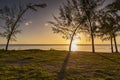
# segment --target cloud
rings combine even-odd
[[[30,26],[28,25],[32,24],[32,21],[29,21],[25,23],[25,26]]]
[[[47,22],[43,25],[48,26],[50,24]]]

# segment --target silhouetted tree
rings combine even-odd
[[[97,27],[97,26],[96,22],[99,9],[98,8],[103,4],[104,0],[71,0],[73,1],[74,9],[75,7],[75,12],[79,12],[77,13],[81,14],[81,16],[78,15],[77,16],[79,20],[78,19],[78,23],[81,18],[82,17],[80,16],[84,17],[85,18],[82,18],[86,20],[82,23],[83,29],[82,27],[83,31],[87,31],[85,32],[91,35],[90,36],[92,41],[92,50],[93,54],[95,51],[94,42],[95,34]]]
[[[72,13],[74,13],[73,6],[72,8],[72,3],[68,0],[67,0],[67,4],[65,5],[64,3],[63,7],[60,7],[59,10],[60,12],[59,17],[57,17],[53,16],[55,21],[49,21],[48,23],[52,24],[52,28],[55,34],[56,33],[60,33],[64,36],[61,36],[66,39],[70,39],[73,40],[73,38],[76,33],[75,33],[77,28],[79,31],[81,29],[80,24],[79,22],[78,24],[78,22],[75,17],[77,17]],[[71,51],[71,45],[69,48],[69,51]],[[83,21],[82,19],[81,22]]]
[[[68,39],[70,39],[69,50],[68,55],[67,53],[66,59],[65,59],[59,75],[58,76],[58,80],[63,80],[66,72],[67,63],[68,63],[71,51],[72,42],[73,42],[75,34],[76,36],[77,31],[80,31],[81,29],[81,23],[79,23],[83,21],[83,20],[82,18],[80,22],[80,19],[78,23],[76,16],[77,15],[79,14],[76,12],[74,12],[73,6],[71,2],[68,0],[67,1],[67,3],[62,5],[63,6],[59,8],[60,13],[58,17],[53,16],[55,21],[49,21],[50,24],[52,24],[52,28],[55,34],[56,33],[61,33],[63,36],[63,38]]]
[[[7,39],[7,42],[5,50],[7,51],[8,50],[8,46],[10,42],[10,40],[15,40],[17,32],[18,33],[20,33],[21,30],[19,29],[21,21],[23,20],[23,15],[29,10],[37,11],[37,8],[40,8],[38,7],[42,8],[46,7],[46,4],[31,4],[23,5],[19,4],[18,6],[12,7],[5,6],[4,8],[0,10],[0,16],[2,19],[3,21],[4,19],[5,25],[4,27],[3,25],[4,32],[0,34]]]
[[[119,19],[119,17],[116,13],[116,15],[114,15],[110,12],[103,12],[100,17],[100,21],[99,21],[101,25],[101,27],[99,29],[100,32],[99,37],[100,35],[102,39],[105,40],[109,40],[110,38],[111,42],[111,50],[113,54],[113,41],[114,41],[116,52],[117,53],[118,53],[117,42],[116,43],[116,38],[118,35],[120,30],[119,25],[119,21],[116,19]]]
[[[66,26],[66,23],[65,22],[69,22],[68,23],[72,22],[72,19],[70,18],[74,18],[74,21],[78,22],[76,23],[82,25],[81,30],[89,34],[90,34],[92,42],[92,51],[94,54],[95,50],[94,45],[94,41],[95,33],[97,28],[96,19],[97,21],[98,10],[99,12],[98,8],[103,4],[104,0],[72,0],[70,1],[66,1],[68,2],[65,6],[65,3],[63,9],[61,9],[61,13],[65,13],[67,14],[64,15],[62,14],[63,18],[62,22],[63,21],[64,23],[59,23],[61,20],[56,20],[57,22],[57,23],[61,24],[63,27],[63,25]],[[68,19],[70,20],[68,21],[63,20],[66,18],[69,18],[67,19],[65,20],[69,20]],[[67,25],[67,29],[71,28],[72,27],[68,27]],[[60,31],[63,32],[64,32],[65,35],[65,31]],[[71,9],[71,11],[68,10]],[[57,31],[56,28],[55,30]],[[61,18],[60,16],[59,18]],[[64,28],[66,28],[65,26]],[[58,25],[57,26],[58,28]]]
[[[109,4],[105,7],[104,6],[103,10],[101,10],[99,14],[100,14],[101,17],[102,15],[102,19],[101,18],[100,23],[102,21],[102,26],[103,24],[102,28],[104,29],[101,29],[102,33],[101,37],[102,36],[103,36],[105,40],[106,39],[110,39],[111,41],[111,50],[113,53],[113,43],[114,41],[116,52],[117,53],[118,53],[117,42],[116,43],[116,38],[119,34],[120,28],[120,17],[118,13],[117,13],[120,9],[119,5],[120,1],[119,0],[115,0],[113,3]],[[105,36],[106,34],[106,38]]]
[[[113,54],[113,40],[112,31],[111,24],[110,24],[106,21],[108,21],[108,17],[107,19],[105,15],[103,17],[103,13],[100,20],[101,27],[100,27],[98,32],[100,37],[103,41],[106,40],[110,40],[111,44],[111,51]]]
[[[116,13],[112,14],[111,18],[112,16],[113,20],[112,19],[114,26],[112,27],[114,27],[113,31],[114,29],[113,33],[114,31],[113,36],[114,41],[116,52],[117,54],[118,52],[118,50],[116,38],[119,34],[120,30],[120,16],[118,16]]]
[[[113,12],[115,12],[120,11],[120,0],[114,0],[114,2],[106,6]]]
[[[116,53],[118,53],[117,43],[116,40],[116,35],[117,37],[120,30],[120,15],[116,12],[120,11],[120,6],[119,6],[120,4],[120,0],[116,0],[111,4],[107,5],[106,9],[107,7],[107,14],[108,12],[110,16],[113,17],[113,18],[116,23],[115,34],[113,34],[114,43],[115,45]]]

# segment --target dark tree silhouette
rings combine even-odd
[[[105,12],[107,13],[103,12],[100,16],[100,21],[99,21],[101,25],[101,27],[99,29],[99,35],[102,39],[103,40],[109,40],[110,38],[111,46],[111,51],[113,54],[113,41],[114,41],[116,52],[117,53],[118,53],[117,42],[116,43],[116,38],[118,35],[120,30],[119,25],[119,21],[117,19],[120,17],[116,14],[117,15],[114,15],[110,12]]]
[[[18,33],[20,33],[21,30],[19,29],[21,21],[23,20],[23,15],[29,10],[37,11],[37,8],[40,8],[38,7],[42,8],[46,7],[46,4],[31,4],[23,5],[19,4],[18,6],[12,7],[5,6],[4,8],[0,10],[0,16],[2,19],[3,21],[4,19],[5,25],[6,26],[3,26],[4,31],[5,32],[1,33],[1,36],[5,37],[7,40],[7,42],[5,50],[7,51],[8,50],[8,46],[10,42],[10,40],[15,40],[17,32]]]
[[[111,48],[112,54],[114,52],[113,49],[113,43],[114,41],[116,53],[118,53],[117,43],[116,38],[119,34],[120,28],[120,24],[119,20],[120,22],[120,17],[118,13],[117,13],[120,9],[119,5],[120,1],[118,0],[114,0],[116,1],[111,4],[109,4],[100,11],[99,14],[101,18],[102,19],[98,22],[102,22],[99,24],[102,24],[102,28],[100,30],[102,31],[101,38],[102,36],[103,40],[107,40],[105,39],[109,40],[110,38],[111,42]]]
[[[54,32],[55,33],[60,33],[64,36],[61,36],[66,39],[71,39],[70,43],[72,43],[74,36],[75,35],[77,30],[81,31],[80,30],[82,29],[80,25],[81,23],[78,22],[76,18],[76,15],[73,14],[76,12],[74,12],[72,3],[68,0],[67,0],[67,4],[65,5],[64,3],[63,7],[61,7],[59,8],[60,14],[59,15],[61,16],[57,17],[53,16],[55,21],[49,21],[48,23],[52,24],[52,29]],[[69,48],[69,51],[71,51],[71,45]],[[82,19],[81,22],[83,21]]]
[[[116,12],[120,10],[120,0],[113,0],[115,1],[111,4],[107,5],[107,6],[112,12]]]
[[[81,29],[80,21],[79,19],[79,24],[76,18],[76,15],[74,15],[78,13],[74,12],[73,6],[71,2],[68,0],[67,0],[67,4],[61,5],[63,6],[59,8],[60,13],[58,17],[55,17],[54,15],[54,20],[56,21],[49,21],[50,24],[52,24],[52,28],[55,33],[61,33],[63,36],[63,38],[68,39],[70,39],[69,50],[63,64],[61,69],[58,75],[57,79],[59,80],[63,80],[66,74],[66,70],[69,59],[70,58],[71,50],[72,43],[74,39],[75,34],[76,36],[77,31],[80,31]],[[84,19],[81,19],[81,23],[83,20]]]
[[[95,36],[94,32],[96,31],[96,24],[94,24],[96,19],[96,12],[97,14],[96,8],[103,3],[103,0],[102,1],[100,0],[95,1],[97,0],[70,0],[72,1],[67,0],[67,3],[63,4],[63,6],[59,8],[60,13],[59,15],[61,16],[56,17],[54,16],[55,21],[53,22],[50,21],[49,23],[52,24],[52,28],[55,33],[61,33],[63,34],[63,38],[71,39],[70,40],[69,51],[67,56],[65,60],[61,69],[60,74],[58,77],[59,80],[63,80],[64,76],[65,76],[65,72],[67,65],[67,64],[69,60],[71,49],[72,42],[74,38],[74,35],[79,32],[85,32],[90,34],[91,35],[92,43],[92,49],[93,53],[95,52],[94,47],[94,34]]]
[[[94,44],[94,40],[96,33],[95,35],[97,28],[96,22],[98,18],[97,16],[99,13],[98,14],[98,9],[104,2],[104,0],[79,0],[81,4],[81,8],[83,9],[81,9],[84,15],[84,17],[85,15],[87,20],[86,23],[83,24],[87,25],[84,27],[88,27],[85,29],[87,29],[91,37],[92,43],[92,51],[94,54],[95,50]]]
[[[100,38],[101,39],[104,41],[105,40],[110,40],[111,46],[111,51],[113,54],[113,42],[112,29],[110,24],[108,23],[107,22],[108,18],[107,20],[106,16],[102,16],[104,15],[102,14],[100,22],[101,26],[99,29],[98,33],[100,34],[98,35]]]
[[[70,23],[72,20],[72,18],[74,18],[73,20],[76,20],[77,24],[79,23],[80,24],[83,26],[81,29],[83,31],[90,34],[92,42],[92,50],[93,54],[95,52],[94,43],[95,33],[97,28],[96,23],[98,12],[98,8],[103,4],[104,0],[70,0],[72,1],[67,1],[68,3],[66,6],[65,3],[63,8],[65,9],[60,9],[62,14],[63,13],[65,12],[67,14],[63,15],[63,14],[60,15],[64,17],[62,19],[63,23],[60,23],[61,20],[59,20],[55,18],[57,22],[58,23],[63,26],[63,25],[66,26],[66,25],[65,21],[66,22]],[[66,27],[62,27],[62,28],[64,31],[60,31],[60,27],[59,26],[59,30],[54,28],[55,31],[64,33],[66,36],[65,30],[66,28]],[[67,25],[67,33],[69,31],[68,29],[72,27],[68,27]],[[63,19],[68,18],[65,20],[69,20],[70,21],[66,21]],[[58,27],[58,24],[54,24],[54,25]],[[59,17],[60,19],[62,18],[60,17]],[[71,10],[73,11],[70,11]]]
[[[90,35],[92,42],[92,50],[93,54],[95,51],[94,42],[95,34],[97,27],[96,22],[99,9],[98,11],[98,9],[101,5],[102,7],[102,5],[104,2],[104,0],[72,0],[73,2],[75,12],[79,12],[77,13],[81,15],[82,16],[77,15],[76,19],[78,16],[78,23],[81,18],[82,17],[80,16],[85,17],[81,19],[85,19],[85,21],[81,23],[83,27],[82,30],[85,31],[86,31],[86,33],[90,34]]]
[[[98,14],[98,10],[97,9],[103,4],[104,0],[73,0],[69,1],[68,0],[68,5],[66,6],[65,4],[64,10],[67,6],[67,8],[70,8],[72,9],[72,13],[70,12],[69,11],[66,15],[68,18],[69,19],[70,19],[68,23],[72,21],[71,18],[72,17],[73,17],[74,14],[74,20],[76,20],[76,22],[81,24],[83,27],[80,29],[83,31],[89,34],[90,34],[92,42],[92,52],[94,53],[95,52],[94,41],[95,34],[97,27],[95,23],[96,23],[97,16]],[[65,12],[63,10],[60,12]],[[68,15],[72,14],[72,16],[70,16]],[[64,16],[65,16],[65,15],[61,15]],[[71,4],[69,3],[71,2]],[[70,9],[66,9],[68,10]],[[64,32],[63,30],[62,32]]]
[[[113,3],[106,6],[107,10],[107,14],[108,12],[110,16],[114,18],[112,19],[116,22],[115,26],[116,25],[115,29],[114,33],[115,32],[113,35],[114,42],[116,51],[116,53],[118,53],[117,42],[116,43],[116,38],[118,35],[120,30],[119,26],[120,28],[120,15],[116,12],[120,11],[120,5],[119,7],[120,3],[120,0],[115,0],[115,2],[113,2]]]

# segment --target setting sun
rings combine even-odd
[[[72,44],[71,50],[73,51],[77,51],[78,49],[78,48],[76,44]]]
[[[77,36],[75,36],[72,44],[71,49],[73,51],[77,51],[78,49],[77,43],[78,45],[79,42],[79,38],[78,40]]]
[[[120,80],[120,34],[119,36],[120,30],[120,0],[0,0],[0,80]]]

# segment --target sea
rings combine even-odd
[[[48,50],[64,50],[68,51],[69,47],[69,44],[10,44],[9,46],[9,50],[24,50],[33,49]],[[87,51],[91,52],[92,50],[91,44],[78,44],[76,45],[72,45],[72,51]],[[95,44],[95,51],[98,52],[111,52],[111,48],[110,44]],[[0,44],[0,49],[4,49],[5,48],[5,44]],[[120,51],[120,43],[118,46],[118,50]]]

